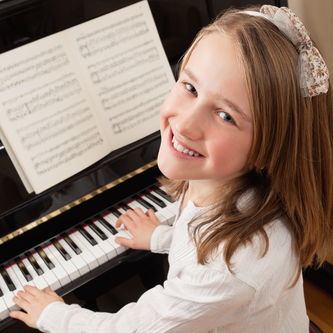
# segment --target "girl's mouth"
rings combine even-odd
[[[203,155],[202,155],[197,152],[193,150],[191,150],[183,146],[177,142],[174,136],[172,138],[173,147],[179,152],[184,153],[182,154],[198,157],[203,157]]]

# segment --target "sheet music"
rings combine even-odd
[[[29,44],[1,55],[0,66],[0,136],[14,155],[12,159],[20,173],[24,172],[27,179],[22,179],[29,191],[28,183],[38,193],[62,181],[98,161],[112,151],[144,137],[159,129],[159,114],[163,102],[171,90],[175,81],[157,32],[147,1],[143,1]]]
[[[16,157],[37,193],[69,177],[98,160],[111,150],[94,113],[94,109],[87,97],[87,93],[79,75],[76,71],[66,44],[58,34],[24,46],[24,51],[20,48],[1,55],[0,72],[0,122],[3,135],[15,150]]]
[[[161,43],[147,2],[143,1],[133,5],[99,18],[75,27],[65,32],[69,40],[71,40],[72,52],[78,60],[78,65],[87,85],[89,92],[94,103],[99,109],[99,115],[111,145],[115,149],[139,139],[158,130],[159,126],[159,115],[162,104],[174,85],[175,81]]]

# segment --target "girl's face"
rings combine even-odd
[[[160,124],[162,140],[158,158],[158,165],[163,174],[170,179],[185,180],[200,180],[205,186],[209,185],[212,189],[228,180],[248,172],[247,159],[253,143],[253,124],[249,101],[242,73],[234,44],[231,38],[226,35],[219,35],[211,34],[202,39],[196,47],[172,91],[162,106]]]

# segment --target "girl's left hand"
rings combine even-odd
[[[27,325],[33,328],[37,328],[36,324],[41,314],[45,307],[51,303],[58,301],[64,302],[64,300],[49,288],[46,288],[44,292],[30,285],[23,286],[25,291],[19,291],[17,295],[20,297],[14,297],[13,300],[18,306],[26,312],[18,311],[14,311],[10,313],[10,317],[17,319],[24,322]]]

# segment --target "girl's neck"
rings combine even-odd
[[[206,207],[211,205],[214,204],[212,195],[215,191],[216,189],[211,188],[201,181],[196,181],[190,180],[184,194],[181,206],[181,212],[186,207],[189,201],[192,201],[196,207]]]

